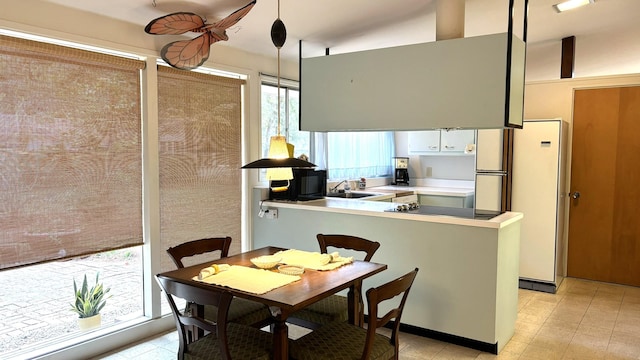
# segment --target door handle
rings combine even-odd
[[[579,199],[580,197],[580,192],[576,191],[572,193],[568,193],[570,194],[568,195],[574,199]]]

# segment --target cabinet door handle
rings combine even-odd
[[[455,149],[455,146],[453,146],[445,145],[445,149]]]
[[[438,148],[438,146],[432,145],[428,147],[430,148],[428,149],[433,149],[431,150],[436,149]]]

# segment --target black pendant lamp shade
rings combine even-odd
[[[307,168],[316,167],[316,165],[307,161],[301,159],[295,158],[283,158],[279,159],[271,158],[263,158],[242,166],[243,169],[260,168]]]

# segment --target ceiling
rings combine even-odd
[[[435,0],[404,0],[382,1],[360,0],[280,0],[280,17],[287,27],[287,41],[282,51],[283,58],[297,59],[299,52],[299,40],[303,40],[303,56],[318,55],[318,51],[329,48],[331,53],[347,52],[435,41]],[[635,23],[640,12],[640,0],[597,0],[594,4],[558,15],[551,6],[559,0],[529,0],[528,45],[559,41],[564,37],[573,35],[577,37],[597,32],[615,34]],[[206,18],[209,24],[223,18],[247,4],[249,0],[45,0],[67,7],[99,14],[139,25],[141,33],[148,21],[173,12],[193,12]],[[228,46],[259,54],[275,57],[276,51],[270,39],[270,28],[277,15],[277,0],[257,0],[256,5],[239,23],[227,30],[229,40],[213,45],[212,52],[218,46]],[[465,0],[465,33],[466,37],[507,31],[508,0]],[[516,0],[516,34],[521,35],[523,6],[524,0]]]

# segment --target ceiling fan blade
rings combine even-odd
[[[242,19],[246,15],[247,15],[256,3],[256,0],[254,0],[243,7],[242,7],[223,19],[212,24],[212,28],[222,29],[226,29],[234,25]]]
[[[176,68],[184,70],[190,70],[199,67],[207,60],[209,56],[212,39],[208,32],[207,32],[193,39],[172,42],[164,46],[161,51],[161,57],[170,65]]]
[[[181,34],[191,31],[201,31],[205,24],[204,20],[199,15],[189,12],[177,12],[154,19],[145,27],[145,32],[151,34],[159,35],[172,34],[174,35]]]

